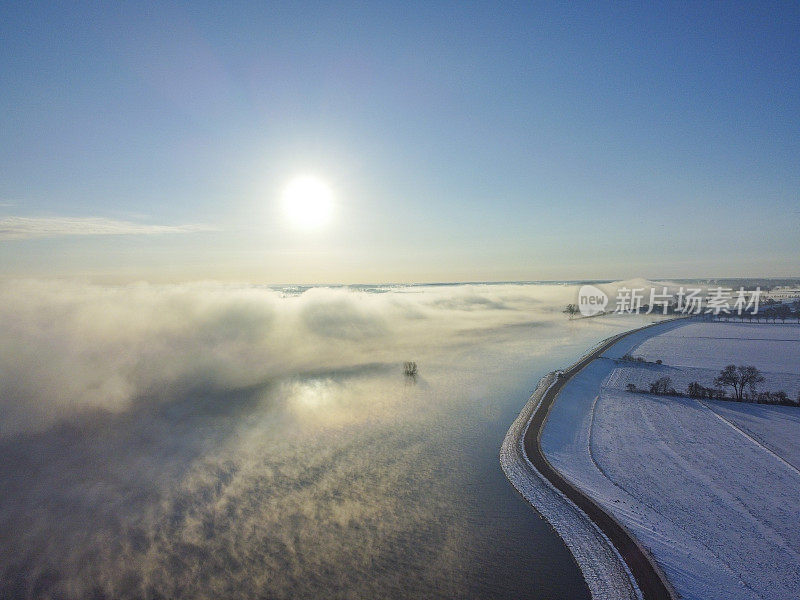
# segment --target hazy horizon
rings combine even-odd
[[[187,285],[208,283],[235,286],[249,286],[280,290],[294,288],[305,290],[315,288],[376,288],[442,286],[495,285],[517,284],[522,285],[561,285],[600,284],[627,281],[687,283],[702,283],[726,285],[730,283],[759,283],[779,285],[793,285],[800,284],[800,276],[746,276],[704,277],[656,277],[606,278],[547,279],[535,280],[472,280],[354,281],[349,282],[327,281],[310,282],[300,281],[288,281],[274,282],[228,278],[196,277],[174,278],[113,276],[109,275],[87,275],[64,274],[57,276],[0,276],[0,283],[15,283],[31,281],[77,283],[120,287],[146,284],[161,285]]]

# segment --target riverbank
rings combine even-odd
[[[511,483],[555,529],[573,553],[594,598],[620,598],[669,599],[675,596],[662,572],[634,537],[610,515],[601,508],[579,489],[568,482],[552,467],[542,451],[540,442],[541,434],[552,404],[565,384],[589,364],[622,339],[634,333],[660,324],[653,324],[606,339],[564,372],[550,373],[543,379],[509,431],[501,449],[501,465]]]

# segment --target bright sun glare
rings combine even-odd
[[[320,228],[328,223],[332,215],[333,209],[333,193],[326,183],[313,176],[302,176],[294,179],[288,184],[283,193],[283,208],[288,219],[295,227],[308,230]]]

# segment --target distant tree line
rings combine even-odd
[[[800,300],[796,300],[791,303],[786,303],[772,299],[764,299],[758,307],[755,313],[750,310],[740,312],[736,311],[722,312],[718,314],[708,313],[701,313],[701,316],[714,321],[727,321],[776,323],[779,321],[783,323],[794,321],[800,325]],[[579,313],[579,307],[575,304],[567,304],[562,312],[572,319]],[[686,313],[679,309],[677,303],[673,302],[667,305],[665,314],[672,315],[681,315]],[[637,311],[641,314],[647,313],[650,309],[649,304],[642,304]],[[664,312],[664,308],[660,306],[654,311],[660,314]]]
[[[777,323],[779,320],[782,324],[793,320],[800,325],[800,300],[796,300],[791,303],[785,303],[772,299],[765,299],[759,307],[757,312],[753,314],[749,312],[736,313],[713,315],[711,320],[724,321],[754,322]]]

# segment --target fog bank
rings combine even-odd
[[[607,318],[568,321],[561,311],[576,290],[562,286],[512,285],[282,289],[218,284],[105,286],[47,281],[19,281],[0,284],[0,432],[0,597],[73,598],[316,598],[322,594],[354,598],[521,597],[535,580],[556,597],[582,598],[586,590],[564,546],[506,483],[497,464],[497,447],[526,396],[525,380],[534,379],[537,360],[546,371],[601,338],[629,325]],[[417,360],[421,376],[415,381],[403,378],[403,360]]]
[[[125,410],[132,402],[145,397],[167,398],[189,390],[233,390],[266,383],[279,378],[311,372],[351,369],[362,365],[420,359],[422,355],[461,341],[464,335],[485,336],[503,327],[547,322],[555,316],[551,304],[542,302],[570,296],[562,286],[450,286],[355,290],[344,288],[313,288],[300,293],[260,287],[216,284],[150,285],[106,286],[48,281],[19,281],[0,284],[0,409],[4,416],[0,425],[0,435],[39,429],[86,409]]]

